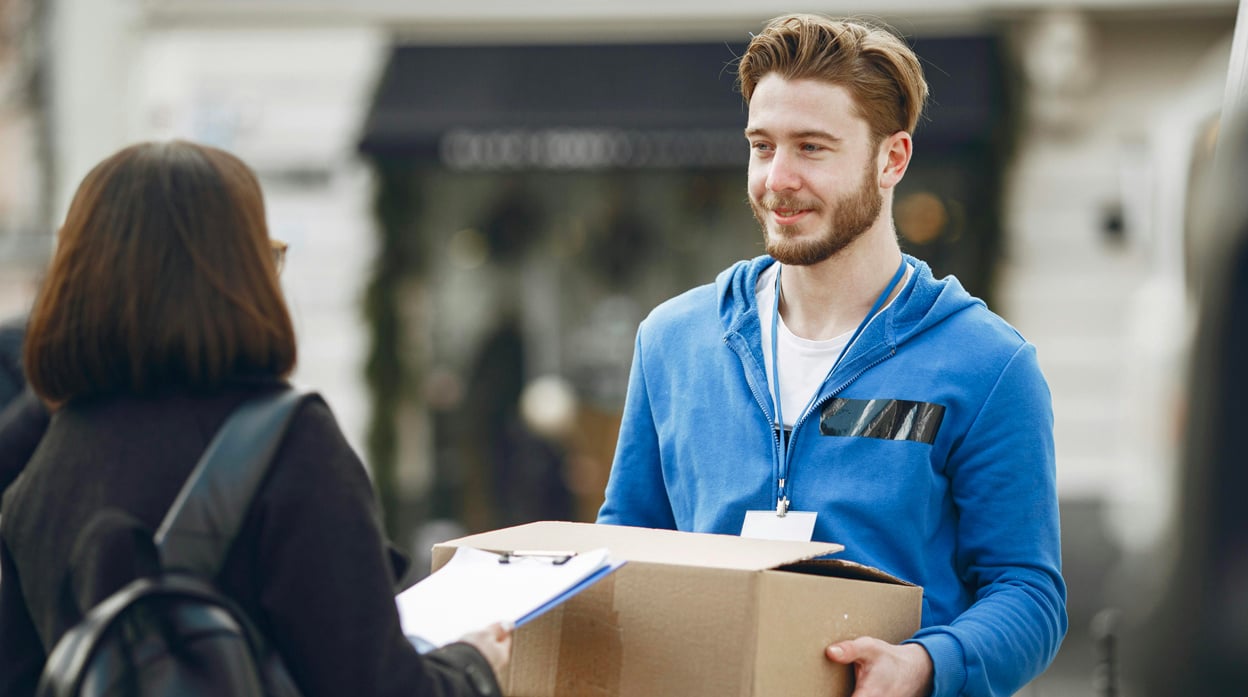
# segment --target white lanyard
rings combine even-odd
[[[781,289],[781,276],[782,266],[778,266],[775,281],[775,293],[771,323],[771,341],[773,389],[772,393],[776,419],[775,423],[776,435],[783,452],[782,456],[773,449],[773,463],[779,472],[776,513],[781,518],[788,513],[789,501],[786,490],[789,461],[789,441],[784,438],[784,423],[781,404],[778,347],[779,304]],[[906,270],[906,262],[903,258],[896,272],[888,285],[879,296],[870,310],[858,326],[825,376],[823,382],[828,380],[845,355],[870,321],[878,312],[904,275]],[[818,387],[801,414],[807,413],[819,396]],[[798,424],[795,420],[794,431]]]

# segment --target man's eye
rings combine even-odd
[[[807,143],[802,145],[802,150],[805,152],[817,152],[823,149],[821,145]]]
[[[765,152],[770,151],[771,147],[768,143],[758,142],[751,144],[751,149],[757,151],[761,152]]]

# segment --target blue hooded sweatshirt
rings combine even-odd
[[[924,262],[906,256],[915,273],[890,306],[867,324],[791,431],[787,491],[792,510],[818,512],[813,539],[844,544],[843,558],[872,566],[923,587],[922,628],[911,640],[924,646],[933,660],[935,697],[1010,695],[1046,669],[1066,632],[1065,585],[1061,576],[1051,399],[1032,345],[951,277],[936,280]],[[639,326],[618,446],[598,522],[707,533],[740,534],[747,510],[775,510],[779,477],[773,407],[765,371],[755,288],[760,272],[775,261],[765,256],[728,267],[713,284],[695,288],[658,306]]]

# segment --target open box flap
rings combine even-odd
[[[875,581],[901,585],[911,586],[915,585],[873,567],[842,559],[812,559],[781,565],[777,570],[820,575],[855,580]]]
[[[763,540],[727,535],[690,533],[644,528],[555,521],[542,521],[459,538],[442,544],[448,547],[468,546],[491,551],[539,550],[581,552],[603,547],[609,548],[612,558],[638,562],[746,570],[763,570],[839,552],[845,548],[837,543]]]

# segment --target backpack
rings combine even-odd
[[[37,697],[186,697],[231,695],[239,697],[298,697],[299,692],[278,657],[237,604],[220,592],[213,582],[288,425],[301,402],[310,395],[290,388],[246,403],[234,411],[206,449],[154,535],[135,526],[123,559],[135,554],[135,568],[142,568],[145,555],[151,559],[145,571],[97,603],[79,597],[79,604],[89,608],[81,621],[62,636],[46,661],[37,692]],[[139,524],[122,512],[110,511],[113,522],[123,517]],[[116,547],[104,547],[104,554],[116,553]],[[81,571],[71,561],[71,576]],[[107,565],[118,567],[116,556]]]

